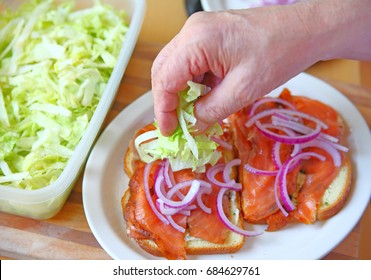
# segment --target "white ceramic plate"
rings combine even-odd
[[[250,8],[252,3],[253,4],[254,4],[261,1],[257,0],[216,0],[218,1],[212,0],[201,0],[201,4],[203,9],[206,11],[219,11],[233,9],[239,9]]]
[[[218,11],[234,9],[244,9],[258,6],[262,4],[262,0],[201,0],[201,4],[203,9],[206,11]]]
[[[370,198],[371,192],[371,174],[368,169],[371,164],[371,136],[368,126],[354,105],[338,91],[322,81],[307,74],[300,74],[285,84],[294,94],[307,96],[319,100],[332,106],[342,114],[352,131],[349,141],[354,167],[354,174],[353,189],[349,200],[341,212],[326,222],[318,222],[313,225],[295,224],[277,232],[267,232],[260,236],[247,238],[244,246],[238,253],[231,255],[212,255],[190,256],[191,259],[255,259],[321,259],[346,237],[360,219]],[[113,259],[157,259],[144,252],[131,240],[126,236],[126,229],[121,208],[120,200],[128,184],[128,179],[123,170],[123,156],[134,131],[153,121],[153,103],[151,94],[147,93],[134,102],[119,114],[109,125],[102,134],[91,153],[86,166],[83,182],[83,203],[88,222],[93,233],[101,245]],[[270,94],[276,95],[282,90],[281,86]]]

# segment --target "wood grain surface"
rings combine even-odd
[[[42,221],[16,216],[0,212],[0,259],[110,259],[109,255],[103,250],[93,235],[86,220],[82,203],[82,173],[62,210],[53,218]],[[105,122],[105,126],[129,104],[151,89],[150,76],[150,71],[153,60],[164,44],[140,41],[137,45],[123,78],[114,104]],[[360,248],[362,228],[362,222],[360,222],[343,241],[323,259],[346,259],[351,260],[360,258],[360,251],[367,259],[371,252],[371,248]],[[350,98],[362,113],[368,124],[371,128],[371,90],[364,87],[330,79],[325,80]]]

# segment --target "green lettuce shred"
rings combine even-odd
[[[76,10],[74,1],[69,1],[58,4],[53,0],[32,0],[26,2],[15,10],[8,9],[2,12],[0,22],[0,185],[32,190],[47,186],[59,177],[82,137],[103,93],[116,62],[127,32],[126,13],[94,0],[94,5],[88,8]]]
[[[179,124],[174,133],[170,136],[163,136],[159,130],[156,120],[154,124],[156,128],[156,133],[155,138],[152,132],[148,132],[148,137],[142,136],[140,140],[136,142],[136,147],[141,158],[145,162],[150,162],[159,159],[168,159],[173,170],[174,171],[190,168],[195,171],[200,172],[204,172],[206,164],[214,165],[220,159],[221,155],[217,150],[218,144],[212,140],[212,137],[217,136],[222,134],[222,129],[220,125],[216,123],[205,132],[199,135],[194,135],[194,126],[197,120],[194,115],[194,103],[200,96],[206,92],[206,86],[190,81],[189,80],[187,89],[179,93],[179,105],[177,109],[177,113]]]

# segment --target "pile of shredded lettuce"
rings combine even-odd
[[[179,104],[177,108],[177,113],[179,124],[174,133],[170,136],[162,136],[155,120],[154,124],[157,130],[150,131],[140,135],[134,140],[135,146],[142,161],[148,163],[158,159],[168,159],[173,171],[176,171],[189,168],[198,172],[204,172],[206,164],[214,165],[220,159],[221,155],[217,150],[218,144],[212,138],[217,137],[223,133],[221,126],[217,123],[212,126],[202,134],[194,135],[194,126],[197,120],[194,115],[194,103],[201,95],[206,93],[207,90],[205,85],[189,81],[187,89],[179,93]]]
[[[111,7],[102,4],[97,0],[92,7],[78,10],[74,7],[74,2],[65,2],[57,4],[52,0],[30,0],[15,10],[3,10],[0,21],[0,185],[32,190],[47,186],[59,177],[83,135],[103,93],[117,59],[128,29],[125,12],[115,10]]]

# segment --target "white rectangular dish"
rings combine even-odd
[[[47,219],[57,214],[63,206],[71,191],[79,175],[83,168],[90,151],[101,129],[103,123],[116,95],[116,93],[131,56],[141,28],[144,17],[146,5],[145,0],[122,0],[118,1],[110,0],[101,0],[101,3],[108,4],[119,10],[124,10],[127,15],[127,20],[129,24],[129,28],[116,63],[97,106],[81,139],[73,152],[61,174],[54,182],[49,185],[39,189],[31,190],[19,189],[0,185],[0,211],[12,214],[38,219]],[[9,0],[1,2],[3,6],[7,7],[16,8],[22,1]],[[84,1],[76,1],[76,5],[77,9],[90,7],[93,1],[86,0]]]

